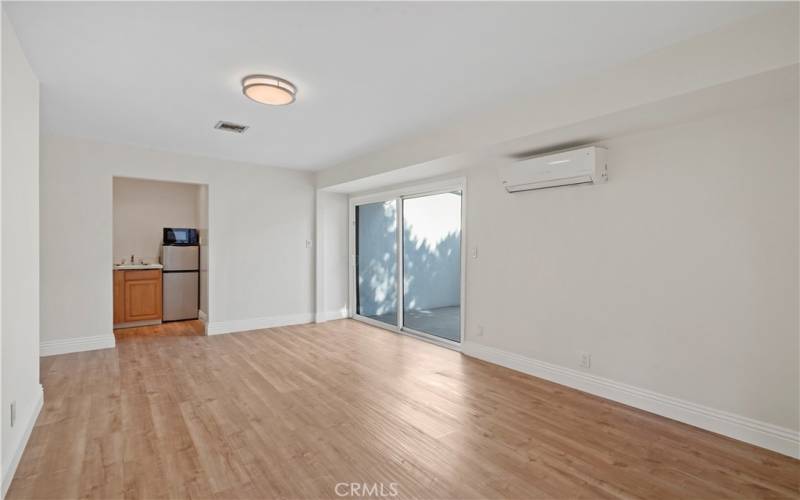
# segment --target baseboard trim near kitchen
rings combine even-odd
[[[343,319],[348,317],[348,312],[346,308],[339,310],[318,312],[316,313],[315,322],[320,323],[333,320]]]
[[[471,342],[465,342],[462,347],[463,354],[611,400],[764,448],[795,458],[800,458],[800,433],[793,430],[712,408],[572,369],[537,360],[513,353]]]
[[[207,323],[207,335],[212,335],[232,333],[261,329],[310,323],[314,321],[314,315],[310,313],[288,315],[258,318],[213,322]]]
[[[25,428],[19,442],[16,447],[10,461],[3,471],[2,482],[2,495],[0,498],[4,498],[14,477],[17,468],[31,435],[36,422],[43,406],[43,387],[39,385],[37,394],[32,411],[28,417]]]
[[[40,357],[64,354],[110,348],[115,348],[115,338],[113,334],[84,337],[65,339],[42,341],[40,344]]]
[[[129,322],[119,323],[113,325],[113,329],[132,328],[147,326],[153,326],[162,324],[161,318],[156,320],[145,320]]]

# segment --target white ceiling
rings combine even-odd
[[[316,171],[399,140],[405,136],[454,119],[464,119],[515,97],[533,94],[729,23],[769,7],[762,3],[408,3],[100,2],[94,3],[50,2],[2,2],[42,86],[42,126],[45,131],[225,159]],[[299,87],[297,102],[285,108],[255,104],[242,96],[238,81],[249,73],[268,73],[289,79]],[[241,136],[212,129],[217,120],[235,121],[252,127]]]

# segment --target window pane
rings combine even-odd
[[[357,234],[356,238],[357,270],[357,313],[369,318],[396,326],[397,318],[398,281],[397,276],[397,218],[396,201],[391,201],[367,204],[356,206],[356,216]]]
[[[404,240],[403,255],[404,277],[404,305],[403,322],[405,327],[454,341],[460,342],[461,216],[461,192],[452,192],[403,200],[403,218]]]

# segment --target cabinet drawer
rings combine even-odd
[[[157,269],[153,269],[149,270],[145,270],[125,271],[125,281],[145,280],[152,279],[160,279],[161,275],[161,270]]]

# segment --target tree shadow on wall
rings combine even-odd
[[[458,306],[460,302],[460,272],[461,262],[460,247],[461,239],[460,230],[450,232],[432,247],[424,240],[420,241],[414,234],[413,227],[406,224],[404,234],[404,264],[405,270],[404,293],[404,305],[406,309],[419,310],[428,310],[437,308]]]
[[[364,205],[357,207],[357,249],[358,313],[365,316],[380,316],[396,314],[397,294],[396,208],[393,201],[385,203]]]
[[[392,322],[391,317],[396,315],[397,293],[397,277],[396,210],[393,203],[358,206],[358,279],[359,313],[365,316],[383,316],[382,320]],[[423,310],[456,306],[460,304],[461,230],[452,231],[433,245],[415,235],[413,226],[404,224],[404,245],[405,289],[404,304],[406,309]]]

